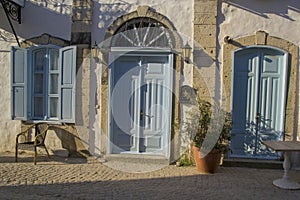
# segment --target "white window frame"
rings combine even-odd
[[[76,83],[76,46],[71,46],[63,48],[52,45],[44,45],[27,48],[29,49],[24,49],[17,47],[12,47],[11,55],[12,93],[12,119],[35,122],[42,121],[58,123],[75,123],[75,99],[76,89],[75,91]],[[46,61],[44,61],[43,78],[43,117],[34,116],[34,53],[40,50],[45,50]],[[50,94],[50,74],[51,76],[49,56],[51,49],[57,49],[58,53],[58,65],[55,71],[58,75],[58,83],[57,94]],[[58,107],[57,109],[58,117],[50,117],[50,107],[49,103],[51,97],[58,98]],[[19,78],[21,81],[15,80]]]

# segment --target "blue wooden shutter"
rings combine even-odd
[[[27,118],[27,92],[28,94],[27,87],[27,68],[28,66],[27,61],[28,51],[25,49],[17,47],[12,47],[11,52],[11,111],[12,119],[21,120],[26,120]]]
[[[60,118],[62,122],[75,123],[75,100],[76,78],[76,46],[68,46],[70,47],[66,47],[59,50],[60,67],[60,93],[61,97],[60,106]]]

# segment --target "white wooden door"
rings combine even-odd
[[[277,154],[264,146],[261,141],[270,140],[283,140],[284,130],[284,119],[286,95],[286,58],[287,54],[280,50],[268,48],[257,48],[253,47],[235,52],[234,57],[233,84],[232,112],[233,122],[231,144],[232,156],[245,157],[276,158]]]
[[[172,98],[172,54],[153,55],[136,54],[134,55],[123,55],[114,61],[111,68],[112,81],[111,82],[111,115],[110,120],[111,124],[110,132],[112,147],[112,153],[143,153],[164,155],[169,156],[169,149],[170,127]]]

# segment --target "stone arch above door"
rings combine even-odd
[[[118,17],[108,28],[105,35],[105,41],[110,39],[110,38],[118,33],[120,28],[127,22],[129,22],[136,19],[149,19],[153,21],[155,21],[163,25],[170,33],[174,39],[174,43],[172,48],[176,49],[180,49],[182,45],[182,43],[180,37],[176,31],[176,29],[172,22],[165,16],[157,12],[153,9],[148,6],[139,6],[136,11],[134,11],[125,15]],[[103,44],[107,46],[111,44]]]
[[[111,47],[111,38],[116,35],[122,26],[127,22],[137,19],[141,18],[150,19],[158,22],[164,26],[167,29],[174,39],[174,43],[171,49],[175,53],[173,57],[173,68],[178,72],[182,72],[183,61],[181,56],[176,55],[176,52],[181,52],[182,40],[176,29],[171,21],[166,17],[147,6],[139,6],[137,10],[119,17],[107,28],[103,45],[104,49]],[[104,154],[107,153],[108,124],[108,96],[109,86],[108,82],[109,78],[108,67],[102,72],[101,85],[101,115],[102,139],[101,150]],[[177,98],[174,98],[172,106],[172,124],[179,124],[179,102]],[[174,81],[173,90],[175,96],[179,96],[180,73],[178,73],[173,77]],[[172,139],[171,150],[170,160],[174,159],[174,157],[178,157],[179,147],[175,147],[175,143]],[[178,138],[179,132],[177,126],[176,128],[172,127],[171,134],[171,138]],[[108,51],[102,51],[104,63],[109,63],[108,60],[109,58]]]
[[[231,88],[232,84],[232,65],[233,67],[232,58],[232,53],[236,50],[244,47],[253,46],[262,46],[260,45],[275,47],[284,50],[289,53],[288,74],[288,80],[287,97],[285,115],[285,132],[288,140],[295,136],[292,134],[296,131],[298,114],[296,96],[298,94],[297,89],[297,70],[298,66],[299,52],[298,47],[294,44],[284,39],[272,36],[267,33],[263,31],[258,31],[253,35],[235,39],[226,40],[223,49],[223,80],[226,96],[227,102],[230,102],[231,102],[232,94]],[[227,103],[227,110],[230,111],[230,103]]]

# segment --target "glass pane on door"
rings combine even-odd
[[[57,118],[58,116],[58,97],[51,97],[49,101],[50,118]]]

